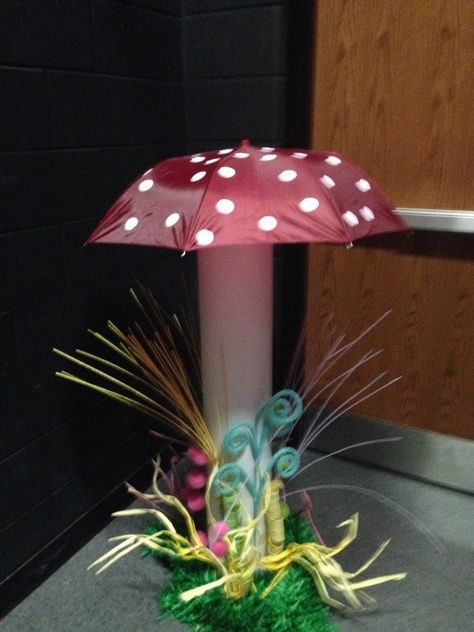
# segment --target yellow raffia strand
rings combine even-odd
[[[323,546],[313,542],[301,544],[291,543],[281,554],[265,556],[260,559],[261,568],[277,574],[262,595],[264,599],[283,578],[293,563],[299,564],[309,572],[313,579],[320,595],[324,602],[335,608],[341,609],[346,605],[330,595],[328,588],[343,595],[348,605],[357,610],[361,610],[367,605],[375,602],[372,598],[360,590],[389,581],[398,581],[406,578],[406,573],[401,573],[373,578],[358,582],[350,581],[366,570],[379,556],[388,545],[389,540],[383,543],[369,559],[355,572],[351,573],[344,571],[334,557],[348,546],[357,537],[358,521],[357,513],[348,520],[340,524],[339,527],[348,526],[347,533],[336,546],[332,547]]]
[[[112,516],[151,515],[167,528],[150,535],[140,534],[129,534],[112,538],[111,541],[119,541],[120,543],[91,564],[89,568],[100,566],[98,573],[102,572],[131,551],[141,546],[186,560],[196,560],[214,566],[221,575],[220,579],[184,592],[180,597],[185,601],[189,601],[213,589],[223,586],[226,594],[229,598],[239,598],[245,595],[251,587],[251,581],[258,564],[258,554],[251,543],[253,532],[257,523],[263,519],[270,501],[270,486],[264,495],[264,507],[261,513],[244,528],[240,527],[235,533],[229,532],[227,539],[230,551],[226,565],[207,548],[197,544],[199,540],[195,524],[188,511],[177,498],[161,491],[158,486],[158,477],[160,470],[160,460],[156,459],[152,487],[155,494],[146,494],[148,500],[158,500],[169,506],[174,507],[184,518],[188,532],[188,539],[178,534],[171,520],[162,512],[156,509],[133,509],[116,512]],[[235,538],[245,535],[245,544],[243,548],[234,546]],[[134,488],[130,487],[131,493],[137,493]]]
[[[247,514],[248,523],[231,530],[224,539],[229,547],[229,552],[224,561],[220,559],[207,548],[200,545],[194,520],[181,502],[173,496],[162,492],[157,485],[161,462],[157,458],[152,483],[153,494],[140,494],[133,487],[129,488],[132,493],[152,501],[159,501],[179,512],[185,521],[188,537],[179,534],[168,516],[158,509],[133,509],[116,512],[113,516],[152,515],[165,528],[151,535],[127,534],[110,539],[120,543],[95,561],[89,568],[99,566],[98,574],[141,545],[171,557],[186,560],[196,560],[214,567],[220,575],[218,579],[183,592],[179,597],[187,602],[199,597],[209,590],[222,588],[228,599],[239,599],[256,589],[252,579],[259,568],[276,574],[260,597],[265,598],[286,575],[292,564],[299,564],[311,575],[322,600],[330,606],[339,609],[347,605],[359,611],[375,601],[362,590],[384,582],[404,579],[406,573],[381,576],[360,581],[352,581],[370,567],[388,545],[389,541],[384,542],[366,562],[355,572],[345,572],[334,557],[350,545],[357,536],[358,522],[357,514],[339,525],[348,529],[336,546],[328,547],[314,542],[289,544],[283,551],[261,557],[253,543],[253,536],[257,524],[268,517],[275,505],[282,484],[280,480],[269,481],[264,489],[261,512],[252,521]],[[210,491],[217,469],[217,464],[210,475],[206,494],[208,503]],[[344,597],[345,603],[335,598],[331,593],[339,593]]]
[[[249,590],[255,590],[253,583],[253,577],[259,565],[260,556],[253,543],[255,530],[259,522],[264,520],[269,508],[271,499],[271,485],[267,484],[264,491],[261,511],[253,520],[249,519],[245,525],[229,531],[225,539],[229,547],[229,553],[226,559],[226,564],[229,572],[235,576],[234,580],[228,582],[224,587],[224,591],[227,597],[233,599],[238,599],[243,597],[247,594]]]
[[[101,334],[88,330],[93,337],[117,355],[125,366],[80,349],[76,350],[77,355],[87,358],[88,362],[54,348],[55,353],[112,385],[113,389],[88,381],[64,371],[55,374],[60,377],[97,391],[123,404],[133,407],[143,413],[166,424],[176,430],[192,444],[201,448],[208,457],[211,467],[217,462],[217,451],[212,437],[203,417],[196,394],[191,383],[184,363],[181,359],[177,345],[186,347],[198,376],[199,356],[198,345],[193,335],[187,336],[177,315],[169,316],[157,302],[149,290],[141,287],[142,301],[132,289],[130,294],[153,329],[149,336],[137,322],[133,329],[125,333],[110,321],[106,325],[116,339],[114,342]],[[123,376],[126,381],[114,376],[110,371]],[[92,363],[102,366],[105,370],[100,369]]]
[[[111,541],[121,540],[120,544],[115,547],[90,565],[89,568],[100,566],[98,573],[102,572],[122,557],[138,547],[145,546],[155,551],[159,551],[173,557],[179,557],[183,559],[192,559],[213,565],[225,578],[230,574],[219,558],[208,549],[198,544],[199,540],[194,522],[188,511],[176,497],[164,493],[158,488],[157,481],[160,469],[160,462],[159,457],[155,462],[155,467],[152,486],[155,494],[147,494],[146,497],[151,500],[157,500],[175,508],[184,518],[188,531],[188,539],[178,534],[171,520],[161,511],[154,509],[132,509],[115,512],[112,516],[151,515],[167,528],[150,535],[140,534],[129,534],[112,538]],[[133,487],[130,487],[131,494],[136,492]]]

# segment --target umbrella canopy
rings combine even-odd
[[[406,230],[406,226],[393,212],[393,207],[370,177],[342,155],[328,152],[251,146],[246,140],[237,147],[175,158],[160,162],[134,181],[117,200],[89,238],[87,243],[108,243],[135,244],[173,248],[185,251],[216,246],[317,242],[346,243],[380,233]]]

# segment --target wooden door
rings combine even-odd
[[[473,130],[474,76],[474,4],[469,0],[319,0],[316,15],[312,143],[315,148],[340,151],[366,168],[397,207],[444,209],[474,209],[474,134]],[[334,397],[335,405],[379,372],[388,369],[392,376],[401,375],[400,381],[357,407],[356,412],[391,421],[474,439],[474,356],[473,333],[474,309],[474,235],[418,232],[413,236],[393,235],[378,237],[347,250],[343,247],[314,245],[309,249],[308,292],[309,317],[305,373],[311,375],[332,337],[327,325],[330,315],[350,340],[388,309],[394,310],[358,348],[360,354],[369,347],[383,347],[385,352],[359,371]],[[344,367],[339,364],[323,378],[327,381]]]

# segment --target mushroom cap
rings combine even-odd
[[[86,243],[116,243],[166,247],[185,251],[214,246],[318,242],[329,243],[346,243],[368,236],[387,232],[407,230],[406,224],[393,212],[393,207],[370,177],[345,157],[334,152],[252,146],[245,140],[237,147],[168,159],[154,166],[134,181],[115,202],[88,239]]]

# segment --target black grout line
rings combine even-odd
[[[93,71],[96,71],[97,52],[96,51],[96,28],[95,13],[94,9],[93,0],[89,0],[90,23],[91,27],[92,52],[92,65]]]
[[[104,215],[106,211],[101,215],[88,216],[81,218],[74,218],[70,220],[66,221],[59,220],[49,223],[45,223],[38,225],[12,229],[4,231],[0,231],[0,236],[16,235],[21,233],[25,233],[31,231],[39,232],[43,229],[58,228],[74,223],[84,221],[95,219],[99,220]]]
[[[178,20],[182,19],[183,15],[164,11],[165,10],[157,10],[150,8],[152,7],[147,7],[139,3],[127,1],[128,0],[108,0],[124,6],[129,6],[158,15],[169,17],[172,17]]]
[[[186,87],[188,82],[188,68],[187,59],[188,53],[186,23],[184,19],[181,19],[181,45],[180,49],[181,55],[182,90],[183,108],[183,122],[185,133],[185,142],[187,142],[186,138],[189,126],[190,115],[189,100],[187,96],[187,91]],[[186,0],[182,0],[182,10],[183,16],[186,9]]]
[[[66,74],[83,75],[94,78],[100,77],[131,81],[139,81],[143,82],[173,84],[179,85],[185,82],[236,81],[270,79],[287,79],[286,74],[266,74],[244,75],[221,76],[209,77],[186,77],[183,72],[183,78],[175,79],[157,78],[155,77],[123,75],[86,70],[69,68],[39,67],[29,67],[18,65],[0,65],[0,69],[33,72],[40,72],[45,71],[52,74]],[[183,64],[186,72],[185,64]]]
[[[62,270],[62,278],[63,286],[66,292],[67,292],[70,285],[69,281],[69,277],[68,268],[66,260],[65,236],[64,231],[64,227],[70,223],[61,223],[59,226],[60,232],[59,241],[60,239],[60,244],[59,252],[61,260]]]
[[[44,72],[44,79],[46,90],[46,96],[48,112],[49,130],[49,136],[51,145],[55,145],[55,138],[53,122],[52,111],[52,105],[51,92],[48,74],[46,70]]]
[[[141,76],[132,76],[101,72],[97,72],[93,70],[86,69],[62,68],[43,66],[39,67],[10,64],[0,64],[0,70],[4,70],[30,72],[41,72],[46,71],[51,73],[60,74],[85,75],[86,77],[97,78],[97,77],[110,78],[121,80],[168,84],[179,84],[183,81],[180,79],[172,79]]]
[[[131,148],[138,147],[163,147],[185,145],[184,137],[183,140],[167,141],[152,143],[134,143],[115,145],[79,146],[48,147],[31,149],[0,149],[0,157],[2,154],[25,153],[56,152],[70,151],[68,152],[96,151]]]
[[[185,19],[198,15],[209,15],[227,13],[233,13],[247,11],[252,11],[260,9],[283,7],[287,7],[288,3],[292,1],[294,2],[297,0],[289,0],[286,2],[283,0],[280,2],[275,2],[269,1],[268,3],[256,5],[249,4],[248,6],[239,6],[231,8],[227,7],[220,8],[209,10],[196,10],[188,12],[182,16]]]
[[[248,81],[256,81],[266,79],[287,80],[287,76],[283,74],[263,74],[259,75],[237,75],[221,77],[222,76],[210,77],[189,77],[185,80],[189,83],[216,82]]]

